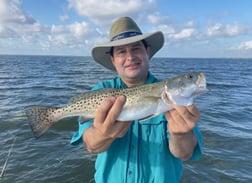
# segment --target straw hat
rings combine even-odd
[[[143,34],[138,26],[131,18],[127,17],[123,17],[114,22],[110,30],[110,42],[104,43],[105,44],[96,45],[92,50],[92,55],[95,61],[100,64],[106,68],[111,70],[115,70],[110,58],[110,53],[111,47],[125,45],[139,41],[144,40],[145,40],[147,44],[150,48],[150,58],[162,47],[164,42],[164,38],[163,33],[159,31],[152,33],[145,33]]]

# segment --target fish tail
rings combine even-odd
[[[57,119],[53,117],[53,113],[60,108],[54,107],[35,106],[30,106],[25,109],[26,115],[28,119],[28,122],[33,132],[35,137],[38,138],[44,134],[57,120]]]

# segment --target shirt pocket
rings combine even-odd
[[[167,121],[164,115],[160,115],[143,121],[139,121],[141,128],[142,137],[145,141],[155,143],[167,143]]]

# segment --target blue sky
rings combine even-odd
[[[90,56],[91,49],[94,45],[108,41],[108,32],[113,21],[122,16],[129,16],[135,19],[144,33],[159,30],[165,34],[165,46],[158,52],[157,56],[168,57],[191,57],[252,58],[252,13],[251,9],[252,5],[252,0],[142,0],[46,0],[0,0],[0,54],[19,54],[42,55],[57,55]]]

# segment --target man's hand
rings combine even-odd
[[[83,141],[84,141],[89,152],[96,153],[98,153],[106,150],[116,138],[118,138],[123,137],[126,133],[132,122],[124,122],[116,121],[116,120],[120,113],[126,101],[126,100],[125,96],[120,96],[116,98],[114,97],[110,97],[105,100],[97,109],[95,113],[94,124],[89,128],[86,131],[83,135]]]
[[[115,97],[111,97],[105,100],[97,109],[95,114],[94,123],[94,127],[98,130],[99,130],[101,134],[105,137],[115,138],[122,137],[124,136],[128,129],[131,124],[131,122],[122,122],[116,121],[116,120],[120,113],[126,101],[126,100],[125,96],[120,96],[116,98]]]
[[[172,103],[173,104],[171,104],[174,109],[165,113],[165,115],[168,121],[169,121],[168,125],[168,129],[170,133],[175,134],[181,134],[186,133],[192,130],[196,125],[200,118],[200,114],[198,110],[195,105],[185,106],[178,106]]]
[[[172,153],[174,156],[183,160],[188,160],[192,155],[195,147],[197,143],[197,139],[193,132],[193,128],[195,127],[198,122],[200,118],[200,114],[198,110],[195,105],[185,106],[180,106],[176,105],[170,101],[169,101],[173,108],[173,110],[166,112],[165,115],[168,122],[168,123],[167,127],[170,134],[169,148]]]

